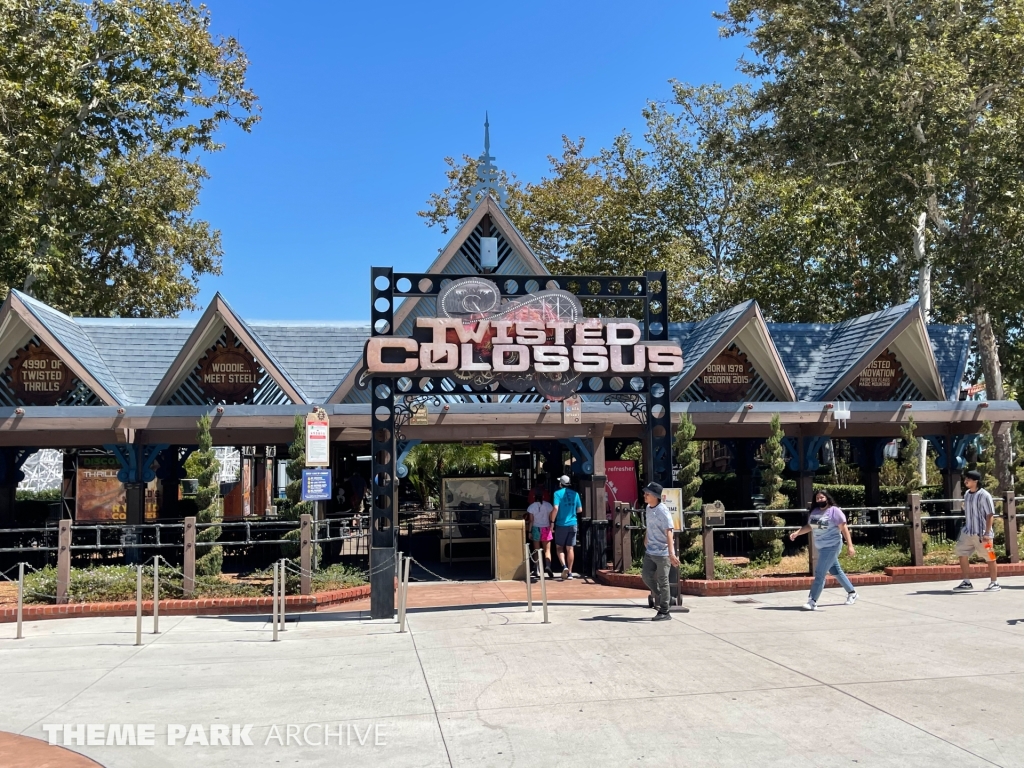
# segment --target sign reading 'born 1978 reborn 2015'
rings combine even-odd
[[[560,290],[546,290],[501,304],[498,288],[485,279],[469,278],[454,281],[437,299],[438,317],[417,317],[413,337],[379,336],[368,339],[363,362],[369,375],[451,375],[485,385],[496,378],[512,386],[529,378],[542,394],[560,400],[575,390],[574,382],[583,376],[674,374],[683,370],[682,352],[677,342],[644,340],[640,325],[634,320],[583,318],[580,302],[573,294]]]

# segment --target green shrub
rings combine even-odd
[[[35,501],[51,503],[61,501],[61,489],[59,488],[46,489],[38,491],[26,490],[16,490],[16,501],[20,502]]]
[[[215,576],[221,573],[223,564],[223,559],[224,551],[222,545],[215,545],[205,554],[200,557],[196,560],[195,570],[197,576]]]
[[[856,555],[852,558],[848,557],[845,546],[841,549],[839,561],[845,571],[853,573],[862,573],[880,571],[887,567],[896,567],[910,565],[910,554],[902,547],[897,544],[891,544],[884,547],[877,547],[862,545],[856,547]]]

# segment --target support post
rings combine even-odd
[[[22,639],[23,635],[23,609],[24,587],[24,562],[19,562],[18,579],[18,591],[16,639]]]
[[[401,576],[402,588],[402,596],[400,606],[400,632],[403,633],[406,631],[407,602],[408,592],[408,584],[411,566],[412,557],[406,556],[404,560],[403,569]]]
[[[312,518],[309,514],[300,515],[300,565],[301,569],[300,580],[300,594],[305,595],[311,594],[311,532]]]
[[[714,529],[706,524],[702,522],[702,531],[704,562],[704,575],[706,580],[710,581],[715,579],[714,570],[714,548],[713,539]]]
[[[135,646],[142,646],[142,594],[143,572],[143,566],[140,564],[136,566],[137,570],[136,616],[136,637]]]
[[[548,608],[546,592],[546,579],[544,569],[542,566],[540,572],[540,580],[542,603],[543,621],[541,622],[545,624],[549,623],[548,616]],[[542,553],[544,550],[537,550]],[[544,557],[541,553],[540,558]]]
[[[70,577],[71,559],[71,521],[62,519],[59,523],[58,542],[58,555],[56,596],[58,605],[67,603],[68,599],[67,595]]]
[[[196,538],[196,517],[185,517],[184,522],[184,545],[183,568],[183,593],[185,599],[191,599],[195,590]]]
[[[526,588],[528,608],[528,612],[533,612],[532,597],[532,559],[530,554],[529,543],[524,540],[524,561]]]
[[[924,558],[921,513],[921,498],[919,493],[910,493],[907,500],[910,513],[910,522],[909,535],[911,562],[912,566],[920,566],[924,564]]]
[[[629,505],[623,502],[617,502],[615,511],[613,535],[613,566],[616,573],[624,573],[632,567],[631,544],[631,533],[628,528],[631,520],[631,511]]]
[[[281,632],[287,631],[286,622],[286,606],[287,584],[286,576],[287,574],[287,559],[282,559],[278,561],[279,573],[280,573],[279,582],[279,598],[278,615]]]
[[[1015,503],[1015,493],[1012,489],[1005,492],[1003,509],[1005,545],[1007,555],[1011,563],[1015,563],[1019,562],[1019,547]]]
[[[280,561],[275,561],[273,565],[272,609],[272,641],[278,641],[278,616],[279,594],[279,582],[278,577]]]
[[[153,593],[153,634],[159,634],[159,563],[160,555],[154,556]]]

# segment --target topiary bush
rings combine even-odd
[[[219,489],[217,479],[220,468],[213,449],[209,415],[205,414],[198,421],[197,436],[198,450],[189,457],[190,469],[194,470],[198,483],[198,488],[195,498],[197,523],[204,524],[214,522],[217,510],[217,500]],[[220,538],[222,528],[218,525],[200,529],[196,536],[197,550],[210,549],[196,560],[196,574],[211,576],[220,573],[223,565],[223,547],[211,545]]]

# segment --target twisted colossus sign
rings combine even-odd
[[[367,375],[447,375],[484,390],[495,383],[521,393],[533,388],[550,399],[559,400],[573,394],[584,376],[630,376],[678,374],[683,368],[682,351],[675,341],[642,341],[642,331],[636,320],[584,318],[578,297],[560,289],[544,290],[502,303],[500,289],[492,282],[482,278],[466,278],[454,281],[438,294],[436,317],[418,317],[412,337],[380,336],[369,338],[363,355]]]

